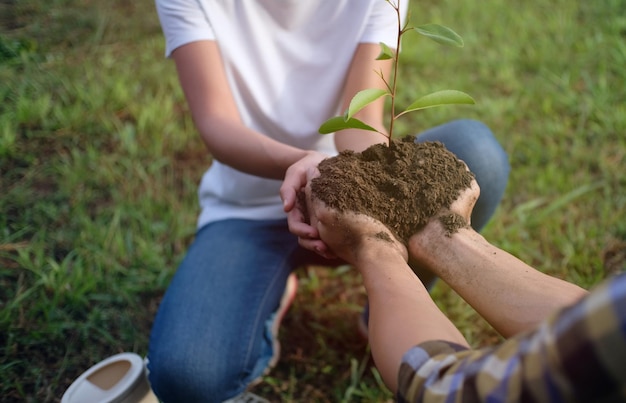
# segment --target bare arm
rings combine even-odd
[[[381,73],[386,80],[390,79],[392,64],[390,60],[379,61],[375,59],[381,51],[378,44],[365,43],[359,45],[353,59],[344,90],[342,111],[348,107],[355,94],[362,90],[372,88],[387,89],[381,77]],[[348,149],[359,152],[374,144],[381,143],[388,143],[387,138],[379,133],[355,129],[348,129],[336,133],[335,142],[339,151]],[[355,117],[363,121],[386,135],[387,130],[384,126],[384,116],[385,98],[383,97],[361,110]]]
[[[369,340],[376,365],[386,384],[392,391],[396,393],[398,373],[403,356],[412,347],[426,341],[435,340],[444,340],[469,347],[466,340],[459,331],[438,308],[422,283],[398,254],[389,254],[389,246],[383,246],[387,252],[380,248],[368,248],[369,258],[365,257],[356,265],[363,278],[370,306],[368,328]]]
[[[533,328],[555,310],[574,303],[587,293],[584,289],[563,280],[544,274],[512,255],[491,244],[469,226],[449,235],[438,218],[432,218],[425,228],[411,237],[408,248],[412,264],[425,268],[443,280],[464,299],[503,336],[508,337]],[[449,210],[462,216],[469,223],[471,212],[480,192],[477,182],[473,181],[471,188],[463,192],[451,206]]]
[[[176,64],[180,82],[190,108],[194,122],[211,155],[216,159],[240,171],[259,176],[276,179],[283,179],[289,166],[313,153],[306,150],[299,149],[274,140],[245,126],[242,122],[227,81],[219,49],[215,41],[198,41],[182,46],[174,51],[172,56]]]
[[[583,296],[587,294],[585,290],[573,284],[545,274],[533,268],[514,256],[492,245],[471,228],[464,228],[448,237],[438,220],[434,220],[423,230],[412,237],[409,243],[410,257],[429,269],[444,281],[464,299],[503,336],[508,337],[533,328],[557,309],[573,304]]]
[[[397,389],[398,373],[403,356],[413,346],[429,340],[443,340],[466,346],[467,342],[458,330],[439,309],[433,301],[424,286],[407,264],[407,251],[383,224],[362,214],[342,213],[324,207],[318,202],[315,212],[314,222],[320,233],[321,238],[329,244],[334,253],[357,268],[362,276],[367,293],[370,306],[368,332],[373,357],[377,367],[385,383],[394,393]]]
[[[542,273],[489,243],[469,227],[449,235],[437,217],[409,240],[408,252],[382,223],[361,214],[341,213],[326,207],[321,201],[310,199],[312,223],[319,229],[321,237],[338,256],[355,266],[362,275],[370,304],[369,330],[373,356],[385,382],[393,392],[396,388],[397,376],[402,357],[412,346],[431,340],[443,340],[467,346],[467,342],[455,327],[439,310],[420,281],[405,262],[409,258],[432,271],[456,291],[499,332],[507,337],[535,327],[557,309],[572,304],[587,293],[580,287]],[[472,209],[480,191],[475,180],[471,189],[465,190],[449,209],[469,221]]]

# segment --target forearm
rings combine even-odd
[[[335,143],[336,147],[339,151],[350,150],[357,152],[361,152],[363,151],[372,145],[381,143],[388,144],[388,139],[385,135],[380,133],[355,129],[346,129],[348,130],[343,130],[335,134]]]
[[[310,151],[290,146],[272,139],[257,132],[232,119],[220,119],[215,117],[211,119],[197,120],[196,124],[203,140],[213,158],[240,171],[250,174],[263,177],[282,180],[288,167],[297,161],[305,157]]]
[[[427,291],[400,255],[387,253],[383,250],[372,253],[370,259],[365,259],[358,263],[357,267],[362,274],[370,306],[368,327],[369,339],[375,363],[387,386],[395,393],[397,387],[397,378],[403,355],[414,346],[427,340],[444,340],[467,346],[467,343],[455,326],[445,317],[432,300]]]
[[[426,267],[443,280],[463,298],[498,331],[506,337],[531,329],[555,310],[573,303],[586,294],[585,290],[575,285],[543,273],[526,264],[514,256],[492,245],[470,228],[462,229],[447,237],[438,222],[436,226],[429,224],[423,233],[418,234],[411,239],[411,255],[418,258],[419,264]]]
[[[623,401],[626,396],[626,336],[623,330],[626,326],[626,277],[622,275],[607,281],[593,289],[590,294],[572,306],[555,312],[534,331],[521,334],[496,346],[478,351],[457,352],[442,343],[431,343],[418,347],[414,354],[405,356],[407,365],[402,368],[400,394],[407,401],[436,401],[445,397],[448,401],[530,401],[527,391],[532,390],[535,397],[544,396],[546,401],[569,401],[575,396],[581,401]],[[620,381],[606,383],[608,379]]]
[[[376,60],[380,50],[379,44],[365,43],[359,45],[355,53],[350,71],[347,78],[343,96],[342,110],[347,110],[355,94],[364,89],[375,88],[387,90],[385,83],[379,74],[386,78],[390,75],[392,64],[389,60]],[[381,97],[358,112],[354,117],[369,125],[381,133],[357,129],[348,129],[337,132],[335,136],[335,143],[338,151],[349,150],[360,152],[374,144],[388,143],[387,130],[384,124],[385,97]]]
[[[282,180],[288,167],[307,155],[308,151],[303,150],[283,144],[249,128],[242,121],[238,107],[231,92],[218,46],[214,41],[196,41],[175,49],[172,55],[175,60],[180,82],[189,106],[194,123],[210,153],[215,159],[236,169],[253,175]]]

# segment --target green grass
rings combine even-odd
[[[4,401],[56,402],[75,377],[94,363],[120,351],[146,352],[150,325],[160,298],[193,235],[197,211],[195,187],[210,160],[193,127],[171,63],[163,59],[163,40],[152,2],[11,0],[0,2],[0,297],[0,395]],[[477,99],[477,106],[436,108],[400,119],[398,130],[406,135],[457,117],[473,117],[489,124],[509,154],[513,170],[504,201],[483,235],[543,271],[590,287],[616,270],[624,270],[623,259],[609,267],[604,258],[624,253],[626,238],[626,87],[626,21],[624,0],[586,2],[531,0],[518,4],[497,0],[462,2],[428,0],[414,3],[412,22],[448,24],[466,39],[464,49],[444,48],[409,33],[404,46],[400,101],[402,105],[428,92],[449,87],[467,92]],[[367,344],[356,334],[356,318],[366,297],[354,271],[315,267],[300,271],[301,289],[282,330],[283,360],[257,391],[276,401],[371,402],[391,400],[369,358]],[[441,282],[432,295],[476,347],[498,340],[498,336]]]

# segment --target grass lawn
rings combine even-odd
[[[125,350],[145,355],[150,327],[160,298],[194,234],[197,211],[196,186],[211,160],[192,125],[171,61],[163,59],[164,43],[152,1],[0,0],[0,395],[3,402],[55,402],[79,374],[103,358]],[[626,270],[626,23],[626,0],[573,2],[568,0],[478,1],[412,1],[412,23],[445,23],[464,37],[465,48],[444,48],[410,33],[405,38],[399,104],[405,104],[428,92],[450,87],[467,92],[477,100],[476,106],[444,107],[414,114],[400,120],[397,133],[408,135],[453,118],[470,117],[488,123],[509,154],[512,172],[505,199],[483,234],[489,240],[545,272],[590,287],[613,273]],[[274,401],[379,402],[391,400],[370,360],[367,345],[356,333],[356,320],[366,296],[354,270],[311,267],[299,271],[301,289],[281,331],[284,359],[256,391]],[[442,282],[432,292],[437,302],[476,348],[499,340],[499,336]]]

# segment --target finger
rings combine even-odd
[[[289,231],[300,238],[307,238],[314,239],[319,238],[319,234],[316,228],[305,222],[305,218],[302,212],[297,208],[296,208],[289,211],[287,215]]]
[[[478,184],[476,180],[472,180],[470,186],[462,191],[456,199],[452,203],[449,208],[450,211],[458,214],[466,220],[469,225],[471,222],[471,215],[474,207],[480,194],[480,189]]]
[[[289,223],[289,231],[295,235],[299,238],[306,239],[319,239],[319,234],[315,228],[305,223],[301,222],[294,223]]]
[[[279,192],[283,203],[283,208],[286,213],[292,210],[296,203],[296,192],[295,188],[291,185],[284,181],[280,188]]]
[[[306,185],[307,181],[306,172],[296,169],[293,166],[287,169],[284,179],[279,190],[279,193],[283,202],[283,207],[285,212],[288,212],[293,209],[297,202],[297,192],[301,190]]]
[[[299,245],[304,248],[312,251],[327,259],[336,259],[338,258],[328,247],[324,242],[319,239],[309,239],[299,238]]]

